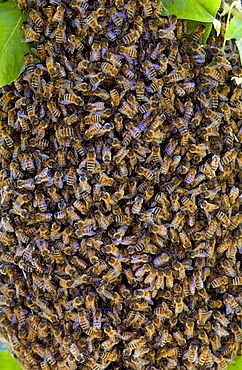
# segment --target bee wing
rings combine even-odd
[[[48,71],[48,69],[47,68],[42,65],[44,64],[36,64],[36,67],[44,71]]]
[[[57,31],[57,27],[49,36],[49,38],[53,39],[56,35]]]
[[[72,104],[74,103],[68,100],[61,100],[59,103],[65,105]]]
[[[75,321],[73,324],[73,329],[77,328],[79,326],[80,322],[79,321]]]
[[[14,324],[18,321],[16,315],[14,314],[12,318],[12,319],[11,323]]]

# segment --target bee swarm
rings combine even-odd
[[[38,0],[30,3],[29,19],[23,25],[26,41],[36,43],[40,61],[36,65],[31,54],[25,54],[26,70],[15,82],[2,88],[0,93],[1,155],[0,187],[1,195],[0,263],[1,283],[0,339],[7,343],[25,370],[157,370],[170,369],[189,370],[202,369],[225,370],[234,357],[241,354],[242,328],[241,220],[242,116],[241,90],[230,77],[241,77],[238,54],[231,42],[223,52],[214,44],[220,41],[212,36],[204,48],[198,43],[206,28],[200,26],[191,34],[183,37],[187,22],[172,17],[160,18],[160,2],[145,0]],[[19,0],[18,5],[23,11],[27,4]]]

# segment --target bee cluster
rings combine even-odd
[[[0,102],[1,165],[0,176],[1,211],[0,250],[1,295],[0,326],[0,339],[7,343],[24,369],[39,370],[125,370],[202,369],[225,370],[234,357],[241,354],[242,336],[241,212],[242,166],[242,113],[241,90],[231,78],[242,76],[237,53],[231,42],[223,53],[212,38],[204,48],[198,43],[206,28],[200,26],[191,34],[183,37],[187,22],[173,17],[160,18],[160,2],[145,0],[38,0],[31,3],[28,20],[23,25],[26,40],[36,42],[40,63],[35,64],[31,54],[25,54],[26,70],[14,83],[1,89]],[[18,0],[21,9],[26,7],[24,0]]]

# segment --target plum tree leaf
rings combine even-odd
[[[242,39],[238,39],[240,40],[236,40],[236,42],[235,42],[239,52],[240,57],[240,61],[242,61]]]
[[[20,74],[24,61],[24,54],[31,51],[31,45],[26,43],[21,42],[24,37],[23,32],[21,28],[22,22],[27,19],[27,15],[19,10],[16,4],[13,0],[9,0],[0,4],[0,73],[0,87],[1,87],[14,81]]]
[[[228,28],[224,36],[225,39],[230,39],[234,38],[237,39],[241,39],[242,37],[242,23],[241,18],[237,17],[239,16],[234,16],[231,20],[229,24]]]
[[[235,360],[234,364],[228,364],[228,370],[242,370],[242,356],[235,358]]]
[[[188,19],[203,22],[213,22],[220,5],[220,0],[182,0],[184,1],[176,0],[162,0],[162,4],[167,11],[171,14],[175,15],[179,18]]]

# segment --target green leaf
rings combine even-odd
[[[241,39],[242,37],[242,21],[240,17],[234,16],[231,20],[229,24],[228,28],[224,36],[225,39],[233,39],[231,38]]]
[[[21,28],[22,22],[27,19],[27,15],[24,13],[22,13],[13,0],[9,0],[3,3],[0,3],[0,72],[0,87],[1,87],[14,81],[20,74],[24,61],[24,54],[31,51],[31,47],[29,44],[20,42],[24,39],[23,32]]]
[[[228,370],[242,370],[242,357],[238,357],[235,359],[235,363],[233,364],[228,364]]]
[[[162,0],[162,3],[167,10],[168,10],[170,14],[174,14],[179,18],[188,19],[203,22],[213,22],[220,5],[220,0],[182,0],[184,1],[178,0]]]
[[[242,61],[242,39],[238,40],[236,40],[236,44],[239,52],[240,57],[240,61]]]
[[[7,352],[0,352],[0,357],[1,369],[6,370],[21,370],[21,368],[17,365],[17,361]]]
[[[211,15],[215,17],[220,6],[221,0],[197,0],[197,4],[198,2],[203,8],[207,10],[207,12],[211,14]]]

